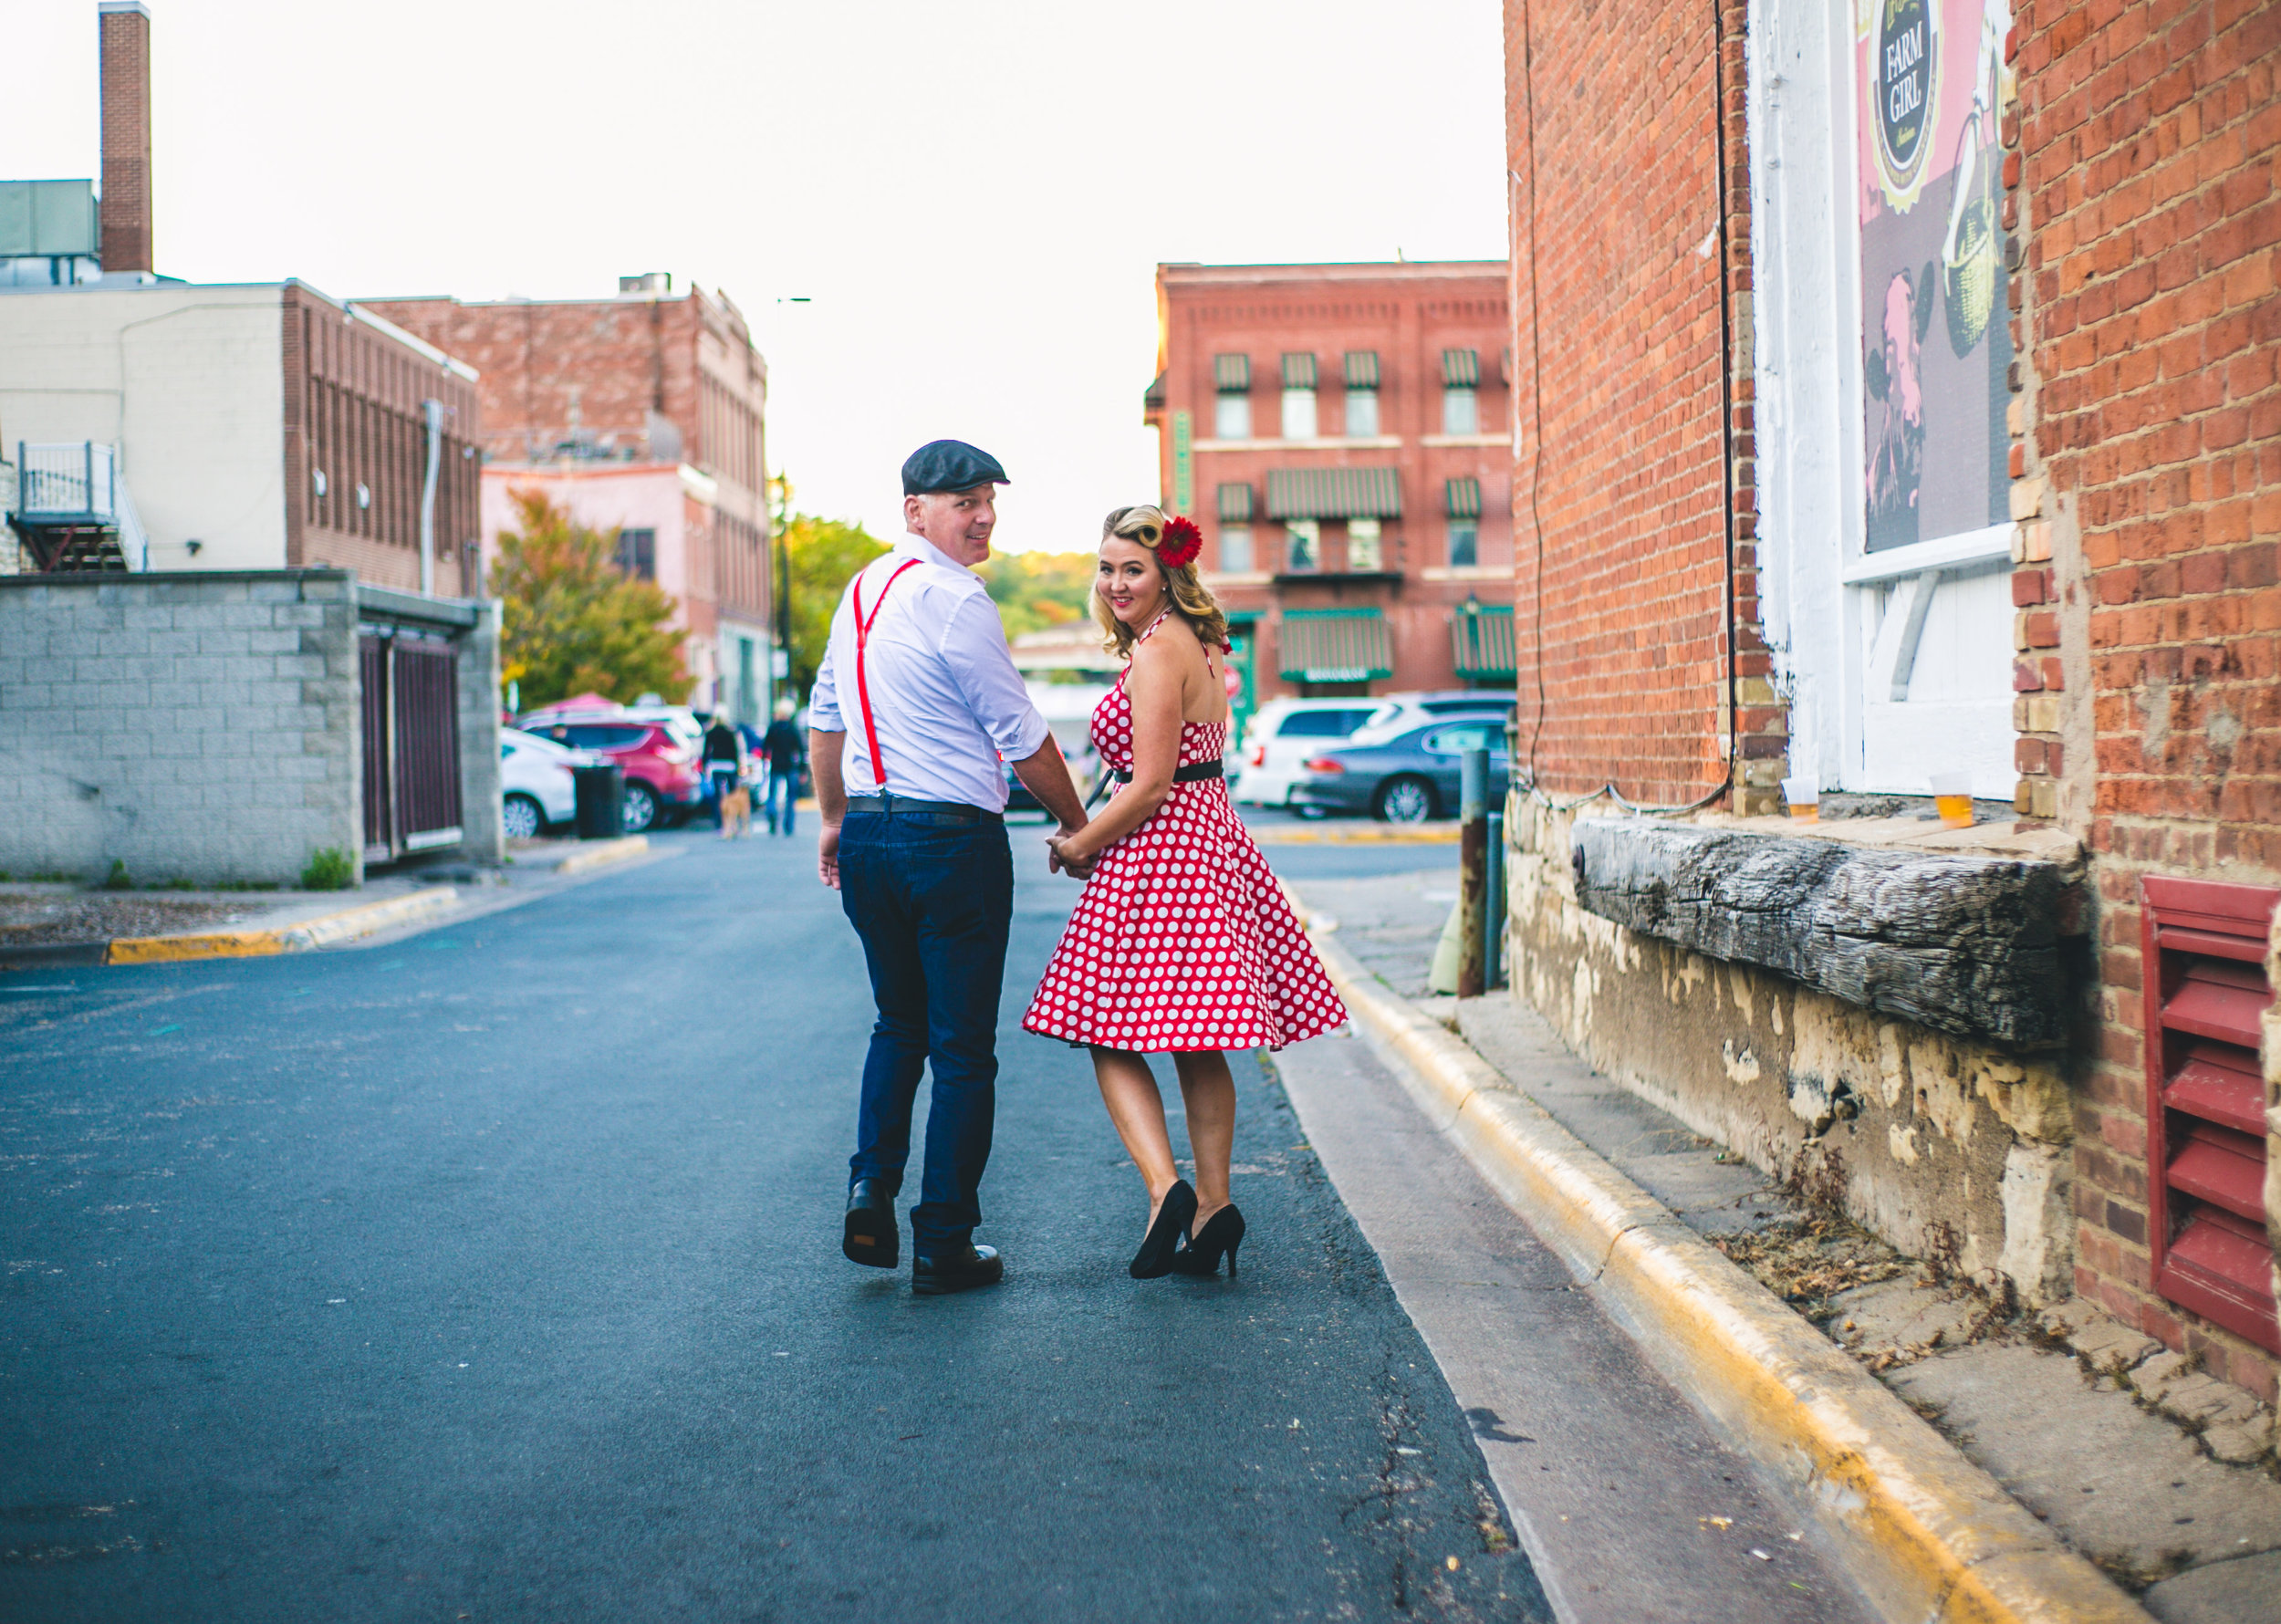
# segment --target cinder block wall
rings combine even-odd
[[[457,657],[457,713],[463,793],[461,852],[476,863],[503,864],[505,859],[499,734],[501,610],[496,599],[478,603],[476,626],[455,640]]]
[[[295,883],[317,849],[337,847],[355,857],[361,848],[361,764],[354,581],[346,570],[0,578],[0,870],[101,879],[118,859],[137,885],[171,881]]]

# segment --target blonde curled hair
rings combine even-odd
[[[1213,594],[1200,580],[1195,560],[1172,567],[1158,557],[1156,561],[1169,585],[1172,607],[1206,645],[1224,650],[1230,645],[1226,618]],[[1115,537],[1135,542],[1155,555],[1164,537],[1168,518],[1155,505],[1140,505],[1114,509],[1105,518],[1101,540]],[[1139,633],[1118,619],[1109,605],[1096,593],[1091,598],[1093,617],[1105,633],[1104,650],[1128,658]]]

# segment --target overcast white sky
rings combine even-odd
[[[153,35],[157,259],[163,273],[195,280],[303,279],[339,297],[450,293],[466,297],[609,296],[620,274],[658,269],[725,291],[745,312],[770,365],[769,460],[794,479],[801,509],[899,530],[897,468],[911,447],[943,434],[984,445],[1008,467],[999,540],[1011,548],[1091,548],[1107,508],[1155,494],[1155,435],[1139,422],[1155,344],[1155,264],[1505,256],[1499,10],[1495,0],[1165,0],[1147,5],[974,0],[649,0],[645,5],[408,0],[375,6],[275,0],[150,0]],[[0,175],[31,179],[98,173],[96,0],[4,0],[7,88],[0,94]]]

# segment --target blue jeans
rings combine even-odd
[[[841,828],[838,855],[843,908],[863,943],[878,1013],[865,1064],[850,1182],[871,1178],[891,1194],[900,1189],[910,1147],[911,1115],[922,1068],[932,1067],[921,1201],[911,1213],[916,1254],[935,1256],[966,1246],[981,1216],[977,1191],[991,1149],[995,1116],[995,1034],[1010,926],[1013,879],[1006,831],[997,819],[970,822],[935,813],[849,813]]]
[[[769,830],[789,836],[794,832],[796,789],[798,776],[796,768],[771,772],[765,793],[766,817]]]

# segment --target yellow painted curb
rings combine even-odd
[[[1666,1378],[1710,1412],[1734,1445],[1790,1484],[1840,1549],[1846,1565],[1883,1616],[1899,1623],[2151,1624],[2145,1610],[2044,1526],[1868,1372],[1504,1078],[1461,1040],[1387,988],[1318,927],[1314,943],[1357,1024],[1432,1120],[1588,1286]]]
[[[1455,845],[1461,838],[1456,824],[1381,825],[1373,823],[1352,828],[1266,825],[1250,830],[1256,844],[1411,844]]]
[[[459,896],[454,887],[438,886],[346,909],[297,923],[267,929],[137,938],[115,938],[109,944],[104,963],[114,965],[269,955],[307,950],[370,934],[445,912],[456,905]]]
[[[609,865],[642,855],[651,848],[647,835],[635,835],[592,844],[565,857],[554,865],[553,871],[559,876],[566,876]]]

